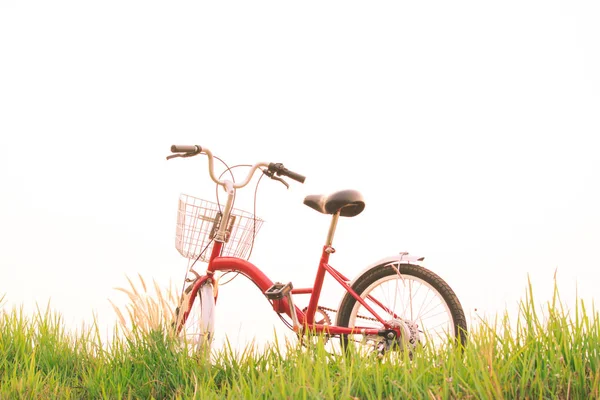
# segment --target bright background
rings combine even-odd
[[[514,308],[525,292],[529,275],[540,303],[551,296],[555,270],[564,301],[598,298],[600,225],[600,162],[598,158],[600,123],[600,5],[593,1],[551,1],[293,2],[30,1],[0,0],[0,291],[8,305],[22,306],[29,312],[49,301],[71,327],[96,317],[108,334],[116,319],[107,299],[123,305],[126,299],[114,287],[128,287],[126,276],[180,286],[187,264],[174,248],[176,209],[180,191],[214,201],[214,190],[206,171],[206,159],[164,161],[171,144],[201,144],[231,164],[276,161],[308,177],[305,185],[293,184],[288,192],[279,183],[262,180],[256,212],[267,221],[258,237],[252,259],[273,279],[310,287],[330,220],[301,204],[304,195],[353,188],[363,192],[368,206],[360,216],[340,221],[331,263],[350,277],[382,257],[404,251],[426,256],[425,265],[443,277],[456,291],[469,318]],[[221,288],[217,326],[220,341],[227,335],[234,345],[243,345],[255,337],[260,343],[286,331],[255,286],[241,278]],[[252,189],[238,195],[237,207],[252,211]],[[322,304],[335,308],[342,294],[332,290]]]

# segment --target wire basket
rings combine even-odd
[[[204,200],[188,195],[182,194],[179,199],[178,213],[176,231],[176,248],[182,256],[191,259],[198,259],[207,263],[212,252],[215,236],[219,228],[222,218],[222,210],[225,206],[220,206],[216,203]],[[232,208],[221,255],[242,258],[248,257],[255,237],[264,221],[256,217],[251,213]]]

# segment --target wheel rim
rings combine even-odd
[[[439,292],[432,285],[420,278],[410,275],[403,275],[393,274],[376,280],[362,292],[361,296],[374,311],[387,322],[401,331],[401,338],[395,343],[400,345],[392,347],[399,349],[411,349],[418,345],[438,347],[456,337],[455,326],[450,309]],[[383,329],[385,325],[374,319],[364,306],[357,301],[354,306],[350,315],[349,322],[350,327],[359,326],[363,327]],[[385,340],[379,336],[359,335],[348,335],[348,340],[361,344],[363,349],[367,351],[381,351]],[[370,296],[376,299],[381,305],[368,298]]]
[[[179,333],[182,343],[192,354],[202,350],[210,350],[213,339],[214,329],[215,306],[212,285],[206,284],[201,287],[197,294],[197,297],[193,303],[188,316]],[[184,300],[184,304],[188,301]]]

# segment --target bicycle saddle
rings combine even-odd
[[[363,197],[358,191],[352,190],[343,190],[327,195],[309,195],[305,197],[304,204],[324,214],[334,214],[339,211],[341,216],[348,217],[352,217],[361,213],[365,207],[365,203]]]

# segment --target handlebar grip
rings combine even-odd
[[[303,184],[305,180],[305,176],[299,174],[291,171],[286,168],[280,163],[269,163],[268,169],[272,174],[276,174],[280,176],[286,176]]]
[[[189,153],[196,152],[198,153],[202,151],[202,150],[201,146],[195,145],[172,145],[171,148],[171,152],[176,153]]]
[[[306,179],[305,176],[299,174],[288,170],[287,169],[281,174],[301,183],[304,183],[305,179]]]

